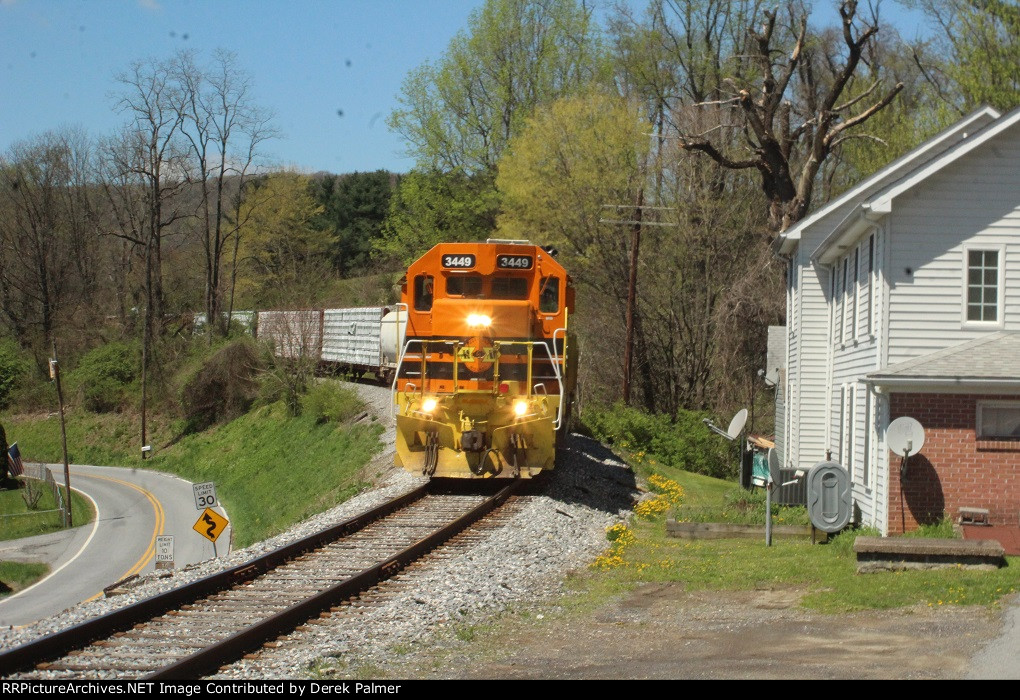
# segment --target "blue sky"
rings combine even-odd
[[[407,72],[426,60],[438,58],[457,31],[466,27],[470,12],[483,4],[483,0],[91,0],[0,0],[0,152],[13,142],[62,125],[81,125],[96,135],[112,132],[123,120],[113,109],[114,76],[135,60],[151,57],[166,58],[179,49],[193,49],[208,58],[216,47],[236,52],[240,66],[253,76],[257,102],[273,110],[285,139],[267,145],[276,162],[308,172],[388,169],[403,172],[414,164],[404,156],[402,139],[385,125]],[[900,19],[898,9],[888,1],[883,4],[883,15]]]

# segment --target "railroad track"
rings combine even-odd
[[[448,541],[503,504],[523,483],[516,480],[490,496],[441,491],[428,484],[345,522],[242,565],[15,648],[0,654],[0,677],[57,679],[96,678],[186,679],[206,675],[306,623],[336,612],[341,604],[374,587]]]

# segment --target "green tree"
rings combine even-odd
[[[392,113],[387,123],[407,139],[409,154],[416,158],[419,168],[474,173],[493,170],[507,144],[521,128],[535,106],[582,89],[594,81],[605,78],[607,64],[591,9],[573,0],[488,0],[481,9],[471,14],[468,30],[457,33],[438,62],[426,63],[412,71],[404,81],[399,108]]]
[[[324,262],[330,243],[329,234],[314,225],[324,208],[312,196],[308,177],[291,172],[277,172],[259,181],[252,181],[245,195],[248,206],[241,232],[237,292],[241,298],[258,307],[276,304],[285,299],[309,299],[327,276]]]
[[[383,227],[390,205],[391,197],[398,183],[397,176],[384,170],[372,172],[358,172],[342,175],[324,175],[312,181],[312,193],[323,209],[317,225],[333,235],[329,253],[334,269],[343,276],[366,271],[375,245],[383,234]]]
[[[586,90],[593,82],[609,82],[609,64],[591,8],[575,0],[489,0],[470,17],[467,31],[460,32],[437,61],[426,63],[411,72],[404,81],[399,108],[390,115],[388,124],[407,139],[408,151],[417,161],[416,171],[402,181],[399,194],[392,203],[382,248],[408,258],[438,240],[479,240],[491,233],[499,206],[499,194],[495,187],[496,166],[510,141],[519,133],[537,106]]]
[[[495,229],[500,200],[494,185],[491,173],[486,172],[471,176],[458,172],[446,173],[415,170],[402,178],[399,189],[393,195],[381,238],[376,243],[375,249],[380,258],[402,264],[408,264],[439,242],[479,240]]]
[[[928,47],[917,47],[917,61],[926,71],[926,77],[939,92],[948,106],[957,113],[966,113],[982,105],[990,105],[1002,111],[1008,111],[1020,104],[1020,5],[1014,0],[921,0],[912,4],[920,5],[942,30],[942,36]]]
[[[576,264],[592,270],[584,277],[591,278],[602,272],[617,274],[627,266],[626,257],[619,259],[618,233],[600,223],[601,218],[621,218],[607,213],[604,205],[634,202],[644,177],[643,165],[648,149],[647,125],[636,104],[622,98],[595,91],[582,96],[563,98],[538,111],[501,161],[496,186],[503,194],[503,212],[499,218],[500,237],[531,239],[556,246]]]

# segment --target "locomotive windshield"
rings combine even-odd
[[[528,279],[521,277],[494,277],[491,282],[491,298],[501,300],[520,300],[527,299],[528,295]]]
[[[478,297],[482,296],[482,278],[478,275],[454,275],[447,278],[446,285],[446,291],[448,296]]]

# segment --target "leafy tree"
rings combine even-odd
[[[299,290],[307,292],[323,281],[323,262],[330,243],[329,235],[314,224],[324,210],[311,194],[308,177],[289,172],[280,172],[252,182],[246,195],[247,206],[240,244],[238,280],[239,293],[255,306],[262,307],[279,302],[282,294],[294,298]]]
[[[536,105],[583,89],[592,82],[604,77],[606,64],[591,9],[573,0],[489,0],[469,18],[468,31],[456,35],[441,58],[435,63],[426,63],[411,72],[404,81],[398,107],[387,122],[407,139],[409,153],[416,158],[419,168],[474,173],[493,170],[507,144],[520,129]]]
[[[920,0],[914,5],[920,5],[942,30],[943,36],[929,47],[917,47],[916,59],[925,71],[926,76],[950,108],[959,113],[966,113],[984,104],[990,105],[1002,111],[1008,111],[1020,104],[1020,5],[1010,0]]]
[[[416,172],[404,179],[392,205],[381,249],[405,257],[440,239],[479,240],[491,233],[499,205],[499,195],[495,188],[496,167],[505,149],[537,107],[563,96],[584,92],[592,82],[609,82],[609,64],[591,8],[575,0],[489,0],[470,16],[468,30],[455,36],[439,61],[426,63],[411,72],[404,81],[399,108],[392,113],[387,123],[408,140],[408,153],[417,159]]]
[[[584,292],[576,323],[582,346],[581,393],[589,398],[616,399],[621,381],[632,221],[640,192],[657,193],[642,214],[637,305],[635,312],[634,380],[646,408],[679,416],[681,409],[702,409],[721,401],[744,403],[747,376],[764,362],[756,339],[781,313],[780,275],[760,234],[762,203],[750,180],[727,172],[716,164],[673,147],[652,158],[646,118],[637,102],[597,92],[582,97],[565,98],[539,110],[502,160],[498,182],[506,207],[500,218],[500,235],[554,243]]]
[[[330,232],[333,238],[329,252],[335,270],[345,277],[360,271],[365,271],[376,243],[383,235],[383,227],[389,208],[391,197],[398,181],[396,176],[383,169],[369,173],[356,172],[344,175],[327,175],[314,179],[312,183],[313,196],[324,209],[317,226]]]
[[[425,172],[415,170],[402,178],[399,189],[393,195],[381,238],[376,242],[375,251],[384,259],[407,264],[438,243],[453,241],[474,241],[483,238],[495,228],[500,199],[494,185],[492,175],[487,172],[469,176],[459,173]]]

